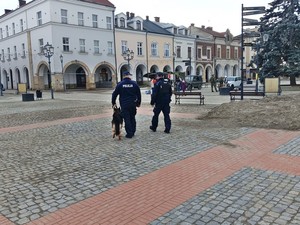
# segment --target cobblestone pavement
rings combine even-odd
[[[108,99],[109,93],[100,99],[83,100],[63,99],[37,101],[26,104],[18,102],[1,102],[0,115],[0,224],[153,224],[300,224],[300,173],[299,146],[300,132],[263,130],[248,128],[213,128],[199,131],[200,120],[193,120],[197,115],[197,108],[191,105],[174,109],[172,116],[173,128],[171,134],[164,134],[162,128],[155,133],[148,131],[152,113],[151,108],[146,106],[139,110],[137,117],[137,135],[132,139],[119,141],[111,138],[110,112]]]

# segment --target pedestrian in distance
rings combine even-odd
[[[170,111],[170,105],[172,93],[172,88],[170,83],[168,79],[164,79],[164,77],[163,73],[159,72],[157,74],[157,78],[158,80],[155,85],[151,96],[151,100],[150,104],[154,107],[153,111],[154,115],[153,115],[150,128],[153,132],[156,132],[158,125],[160,112],[162,111],[164,116],[165,133],[170,133],[171,126]]]
[[[213,90],[214,88],[217,93],[218,91],[216,85],[217,85],[217,81],[214,75],[212,75],[210,79],[211,87],[211,91],[213,92],[215,91]]]
[[[187,86],[186,81],[184,80],[182,80],[181,85],[181,89],[183,93],[185,93]]]
[[[136,107],[140,107],[141,103],[141,92],[139,87],[137,83],[131,79],[132,75],[127,71],[123,73],[123,75],[124,79],[120,82],[118,84],[112,94],[112,101],[111,101],[113,109],[116,105],[116,99],[118,95],[119,97],[119,101],[121,109],[121,114],[124,119],[125,124],[126,138],[131,138],[135,135],[136,129],[136,120],[135,118],[137,111]]]

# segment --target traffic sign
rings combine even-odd
[[[258,20],[257,19],[253,19],[243,18],[244,23],[245,22],[250,22],[248,23],[254,22],[258,22]]]
[[[250,15],[263,14],[266,12],[263,10],[258,10],[260,11],[255,11],[243,12],[244,17],[245,16]]]
[[[252,47],[253,45],[253,43],[243,43],[243,47],[244,46]]]
[[[260,25],[263,23],[256,21],[258,22],[244,23],[243,22],[243,26],[251,26],[256,25]]]
[[[263,6],[259,6],[257,7],[243,7],[243,11],[252,10],[265,10],[265,7]]]
[[[259,37],[262,35],[258,32],[254,32],[252,33],[248,33],[244,34],[244,37]]]

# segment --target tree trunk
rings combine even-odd
[[[290,84],[291,86],[295,86],[296,84],[296,79],[295,75],[290,75]]]

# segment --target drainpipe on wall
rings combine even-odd
[[[115,52],[116,50],[116,36],[115,31],[116,33],[115,24],[114,9],[112,13],[113,15],[112,14],[113,20],[113,34],[114,42],[114,46]],[[117,63],[117,59],[116,52],[115,53],[115,71],[116,77],[115,82],[117,83],[113,84],[113,87],[117,85],[118,81],[118,72]]]
[[[148,59],[149,61],[148,56],[148,31],[146,31],[146,61],[147,69],[147,73],[149,73],[149,64],[148,66],[149,63]]]

